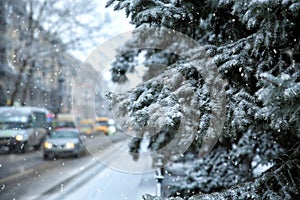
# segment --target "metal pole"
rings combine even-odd
[[[157,160],[155,164],[157,168],[156,171],[155,180],[156,178],[156,196],[161,197],[163,197],[162,192],[162,183],[164,178],[163,173],[163,157],[162,155],[158,155]]]

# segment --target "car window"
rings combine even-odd
[[[89,128],[94,126],[91,124],[81,124],[79,125],[83,128]]]
[[[61,127],[66,127],[75,128],[75,126],[74,122],[57,122],[56,128],[57,126],[58,128]]]
[[[6,130],[9,129],[24,129],[29,128],[29,124],[28,123],[18,122],[0,122],[0,129]]]
[[[109,126],[108,121],[100,121],[96,122],[97,125],[104,126],[108,126],[108,124]]]
[[[46,114],[42,112],[34,112],[34,116],[33,125],[35,127],[44,127],[46,124]]]
[[[63,130],[59,130],[54,132],[53,132],[50,137],[53,138],[74,138],[78,137],[78,133],[75,131]]]

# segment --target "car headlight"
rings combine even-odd
[[[75,148],[75,144],[73,143],[66,143],[66,148],[71,149]]]
[[[52,144],[48,142],[45,142],[44,145],[45,148],[48,149],[52,148]]]
[[[116,128],[114,127],[110,127],[109,130],[111,133],[115,133],[116,132]]]
[[[23,136],[22,135],[18,135],[15,137],[16,141],[22,141],[23,140]]]

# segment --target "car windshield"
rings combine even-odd
[[[13,111],[10,110],[10,111],[0,113],[0,122],[27,122],[29,118],[29,115],[25,113],[21,112]]]
[[[15,129],[25,129],[29,127],[28,123],[20,122],[0,122],[0,130]]]
[[[30,117],[26,114],[21,112],[17,112],[9,111],[10,112],[5,112],[0,114],[0,129],[4,130],[9,129],[21,129],[28,128],[29,126],[28,122],[29,118]]]
[[[78,136],[78,132],[73,130],[56,130],[58,131],[54,131],[50,136],[52,138],[76,138]]]
[[[97,121],[96,124],[100,126],[109,126],[108,121]]]
[[[90,128],[94,126],[91,124],[80,124],[80,127],[83,128]]]
[[[57,126],[55,127],[68,127],[75,128],[75,126],[74,122],[57,122]]]

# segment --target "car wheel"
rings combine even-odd
[[[14,147],[14,152],[19,153],[24,153],[28,151],[29,150],[29,146],[27,142],[22,142],[24,143],[17,143]]]
[[[16,145],[10,144],[8,148],[9,148],[9,152],[16,152]]]
[[[34,145],[34,150],[37,150],[35,151],[39,150],[41,145],[39,143],[38,145]]]
[[[34,150],[39,150],[44,142],[45,140],[45,138],[44,138],[40,140],[39,144],[35,145],[34,146]]]
[[[49,158],[49,155],[47,154],[43,154],[43,158],[46,160],[50,159]]]

